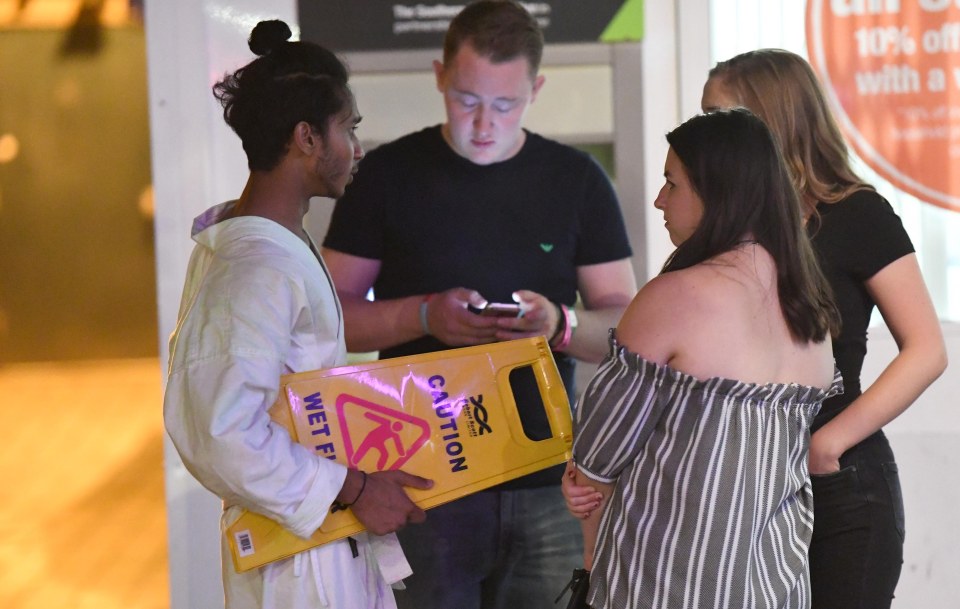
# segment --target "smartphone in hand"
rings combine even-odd
[[[468,305],[468,309],[472,312],[483,316],[506,317],[521,317],[521,311],[520,305],[515,303],[487,303],[486,307],[480,308]]]

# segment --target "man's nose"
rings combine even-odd
[[[481,128],[491,124],[491,112],[489,108],[482,104],[479,104],[475,112],[474,119],[474,125]]]

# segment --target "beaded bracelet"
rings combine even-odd
[[[359,470],[363,477],[360,489],[353,501],[346,503],[334,501],[333,503],[331,512],[335,512],[345,510],[355,504],[359,499],[364,491],[367,480],[367,475],[365,471]]]

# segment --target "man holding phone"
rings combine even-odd
[[[468,309],[472,312],[483,316],[502,317],[512,317],[514,318],[523,316],[523,311],[519,304],[515,303],[494,303],[488,302],[483,306],[479,308],[469,304]]]
[[[586,154],[522,129],[523,117],[545,83],[539,69],[544,39],[535,21],[519,3],[508,0],[483,0],[469,4],[452,22],[446,36],[442,62],[434,61],[437,87],[444,98],[447,122],[404,136],[369,153],[345,196],[337,202],[323,252],[344,309],[346,342],[350,352],[379,351],[384,358],[540,335],[548,337],[569,394],[573,393],[574,358],[598,362],[607,351],[607,330],[615,325],[637,290],[627,237],[616,196],[602,169]],[[565,584],[581,550],[578,523],[566,513],[559,487],[562,465],[430,510],[426,523],[402,530],[401,541],[415,573],[397,595],[399,607],[546,607]],[[518,394],[518,405],[523,413],[525,398]],[[584,307],[575,310],[578,292]],[[372,286],[375,300],[365,298]]]

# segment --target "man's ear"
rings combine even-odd
[[[442,93],[444,92],[444,66],[442,62],[438,60],[434,60],[433,65],[436,81],[436,86],[438,91]]]
[[[292,138],[292,143],[305,155],[312,155],[322,143],[321,139],[319,135],[310,124],[305,121],[301,121],[294,126]]]
[[[533,103],[536,99],[537,95],[542,87],[545,81],[545,76],[541,74],[541,75],[536,76],[533,82],[532,92],[530,102]]]

